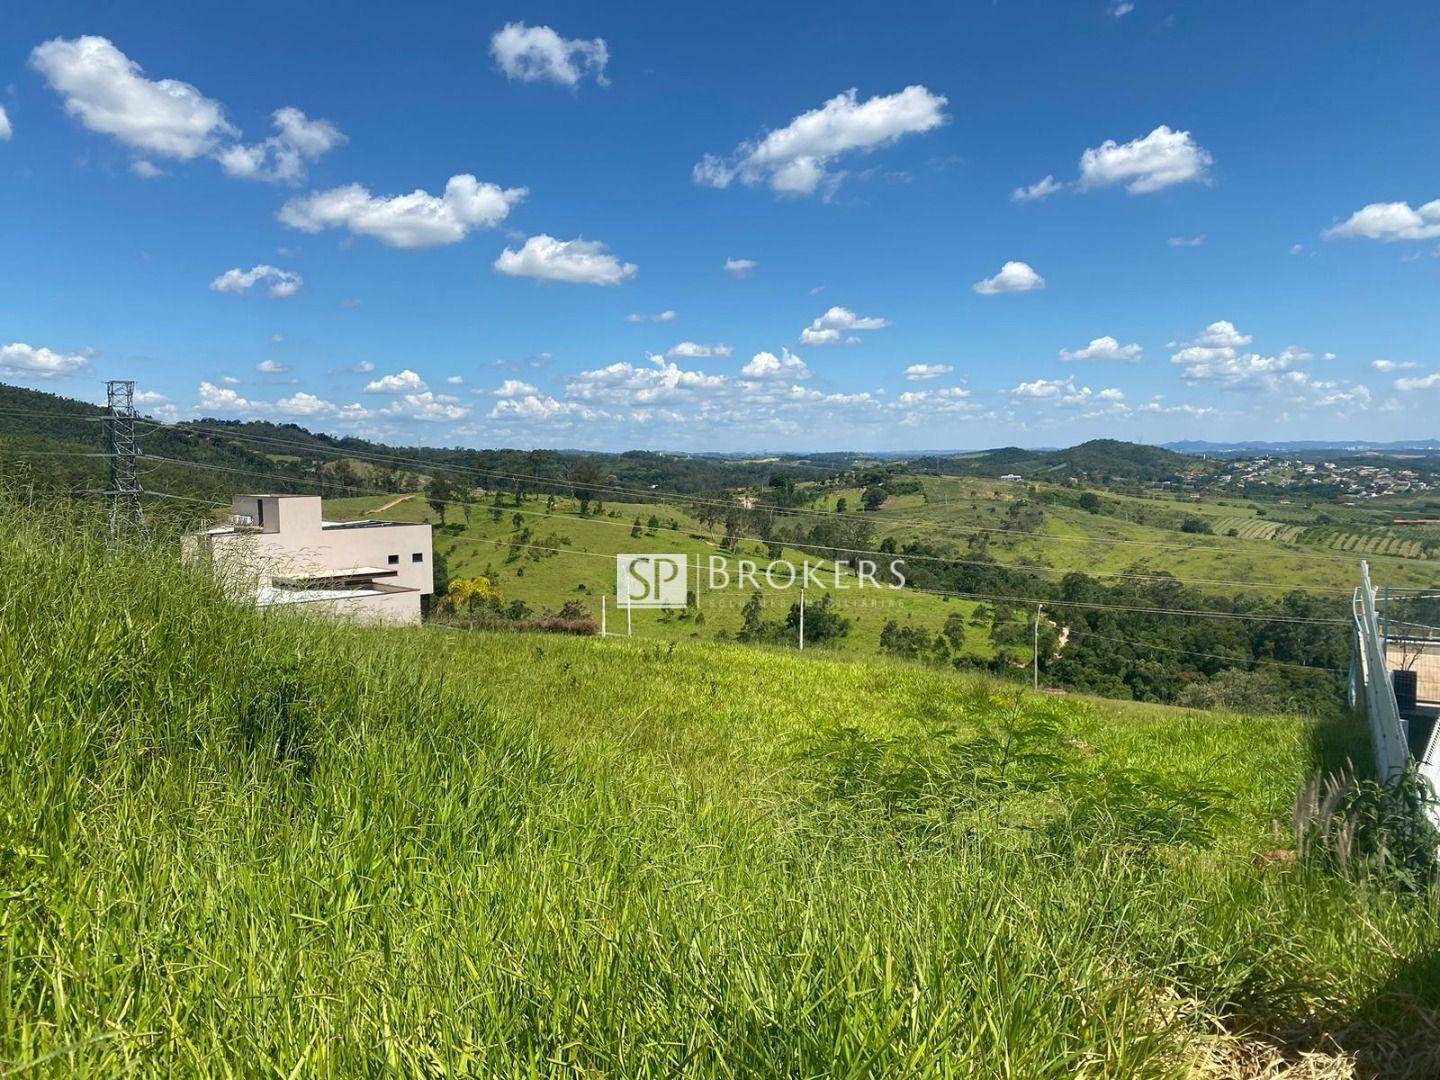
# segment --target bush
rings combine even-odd
[[[1297,793],[1292,818],[1297,850],[1302,858],[1322,863],[1343,875],[1389,882],[1406,890],[1421,889],[1437,880],[1440,834],[1430,816],[1440,804],[1428,781],[1412,766],[1389,785],[1357,776],[1351,763],[1337,773],[1316,772]]]

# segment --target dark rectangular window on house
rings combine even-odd
[[[257,499],[257,526],[264,527],[264,503],[262,499]]]
[[[394,564],[398,564],[399,560],[399,554],[390,554],[388,557],[388,563],[393,565]]]
[[[412,562],[417,563],[423,562],[423,553],[417,552],[412,554]]]

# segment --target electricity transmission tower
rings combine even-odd
[[[105,423],[110,463],[109,486],[106,492],[110,500],[109,532],[113,543],[123,530],[143,537],[145,532],[138,472],[138,449],[135,436],[134,380],[111,380],[106,383],[109,414]]]

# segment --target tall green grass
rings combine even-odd
[[[234,606],[166,546],[108,549],[83,513],[0,495],[0,1047],[0,1075],[551,1076],[1184,1076],[1200,1064],[1319,1050],[1392,1075],[1433,1075],[1440,909],[1433,892],[1407,894],[1254,857],[1279,843],[1271,831],[1331,736],[1300,721],[1205,715],[1042,697],[899,665],[825,664],[731,648],[341,627]]]

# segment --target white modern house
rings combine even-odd
[[[283,607],[393,626],[421,622],[421,596],[433,593],[432,537],[430,524],[371,520],[325,522],[319,496],[272,494],[235,495],[230,523],[185,536],[181,550],[187,558],[208,558],[239,594],[252,597],[261,608]]]

